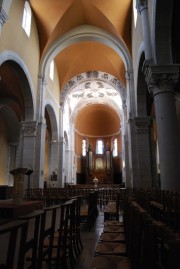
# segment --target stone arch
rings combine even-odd
[[[13,69],[19,81],[24,102],[24,120],[26,121],[35,120],[35,102],[34,89],[30,74],[25,64],[19,56],[13,52],[9,51],[6,51],[0,54],[0,69],[3,70],[4,64]],[[1,79],[3,80],[3,75],[1,75]]]
[[[47,181],[47,186],[52,187],[57,187],[58,185],[58,167],[59,149],[58,144],[59,146],[58,133],[58,128],[56,116],[53,108],[49,101],[47,102],[45,106],[45,113],[46,125],[45,154],[45,162],[44,169],[45,181]]]
[[[51,126],[52,134],[51,132],[52,138],[51,136],[52,141],[58,141],[59,134],[58,129],[58,127],[57,120],[55,112],[53,108],[53,105],[50,99],[48,102],[46,99],[45,109],[47,110],[49,117]]]
[[[8,172],[19,166],[22,167],[24,160],[28,160],[28,156],[25,156],[26,152],[24,149],[24,142],[23,133],[26,129],[22,129],[28,124],[34,124],[34,105],[32,91],[32,85],[29,74],[25,66],[19,57],[15,54],[11,52],[6,52],[0,54],[0,70],[1,76],[0,81],[1,85],[0,100],[0,134],[2,145],[2,150],[0,156],[2,153],[5,168],[0,177],[5,179],[4,185],[5,184],[13,185],[13,180],[12,175]]]
[[[122,39],[118,39],[114,37],[105,31],[97,27],[88,25],[83,25],[75,28],[69,31],[62,36],[60,37],[52,44],[47,48],[41,60],[39,74],[43,77],[47,75],[48,67],[54,57],[64,49],[69,46],[78,42],[89,41],[94,41],[99,42],[108,46],[117,52],[120,57],[121,57],[128,73],[132,73],[132,64],[131,57],[125,44]]]
[[[67,83],[66,83],[61,92],[61,104],[64,105],[64,100],[65,102],[66,97],[72,89],[81,83],[85,81],[90,80],[102,81],[108,84],[118,91],[119,95],[120,94],[122,101],[123,104],[127,104],[126,103],[127,94],[124,86],[118,79],[111,75],[104,72],[98,71],[89,71],[91,72],[86,72],[78,75],[74,77]]]

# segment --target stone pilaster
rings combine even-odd
[[[138,180],[134,182],[134,187],[152,187],[151,167],[150,156],[150,151],[149,136],[149,132],[150,118],[148,117],[135,117],[134,120],[135,127],[136,133],[137,148],[138,162]]]
[[[34,165],[35,153],[36,143],[37,127],[38,123],[35,121],[22,121],[21,123],[20,142],[19,141],[18,156],[17,167],[26,167],[30,169],[34,170]],[[27,186],[27,180],[25,177],[24,187],[26,188]],[[30,186],[31,187],[33,187],[33,179],[32,180]],[[31,177],[33,178],[33,175]]]
[[[44,169],[45,151],[45,141],[46,127],[45,118],[44,121],[39,122],[37,127],[36,146],[36,150],[34,166],[35,170],[33,175],[34,181],[34,188],[43,188],[44,186]]]
[[[50,141],[49,148],[49,159],[50,163],[49,167],[48,180],[52,179],[51,178],[52,173],[55,172],[57,173],[57,185],[60,186],[59,178],[58,174],[59,158],[59,141]]]
[[[157,164],[157,158],[156,153],[157,149],[156,147],[156,143],[154,139],[153,121],[155,119],[151,118],[150,121],[149,137],[150,141],[150,150],[151,166],[152,182],[152,187],[157,188],[155,187],[159,187],[158,177]]]
[[[126,102],[127,108],[127,119],[128,121],[130,117],[131,118],[134,114],[135,116],[135,110],[136,112],[135,105],[135,98],[134,81],[134,74],[131,72],[126,72],[127,89],[127,98]]]
[[[41,123],[42,120],[43,122],[45,110],[44,110],[45,90],[46,92],[47,81],[45,77],[43,76],[39,76],[38,85],[38,90],[37,107],[37,117]]]
[[[67,178],[66,183],[72,183],[72,173],[73,165],[72,161],[73,151],[70,149],[65,149],[65,160],[66,160],[65,164],[65,168],[66,180]]]
[[[126,187],[132,187],[134,186],[134,182],[137,182],[138,180],[138,164],[137,159],[138,161],[137,151],[136,134],[136,132],[133,118],[131,118],[128,120],[127,131],[128,129],[127,135],[128,133],[128,148],[129,166],[129,172],[128,170],[129,177],[126,178]]]
[[[59,173],[58,171],[59,177],[59,181],[60,187],[64,187],[64,184],[67,179],[65,177],[65,141],[63,137],[61,137],[59,143]]]

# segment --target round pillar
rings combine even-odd
[[[147,68],[146,73],[146,79],[148,83],[150,91],[153,95],[154,99],[155,113],[157,129],[157,134],[159,150],[160,169],[161,187],[162,189],[171,190],[180,190],[180,164],[179,160],[180,154],[180,148],[178,140],[178,131],[176,111],[175,105],[174,88],[175,83],[178,81],[179,76],[179,72],[177,67],[172,66],[160,67],[156,66],[152,66]]]

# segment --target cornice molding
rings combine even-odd
[[[140,15],[143,10],[148,8],[148,0],[136,0],[136,7],[139,13],[140,13]]]
[[[98,138],[103,137],[101,138],[110,137],[116,136],[120,134],[120,131],[117,132],[110,135],[96,135],[98,136],[94,135],[90,135],[79,132],[75,127],[74,130],[77,134],[78,134],[83,137],[87,137],[88,139],[88,137],[93,138]]]
[[[123,103],[127,103],[126,102],[127,95],[123,85],[117,78],[107,73],[99,71],[90,71],[78,75],[74,77],[70,80],[65,85],[60,93],[61,106],[62,105],[63,105],[67,95],[69,94],[71,90],[72,90],[78,85],[89,80],[103,81],[104,82],[108,84],[118,91],[121,97]]]

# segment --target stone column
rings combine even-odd
[[[137,9],[139,12],[141,16],[142,22],[143,39],[144,43],[145,55],[145,60],[147,61],[151,61],[152,57],[151,41],[150,32],[149,22],[148,9],[148,0],[136,0],[136,5]]]
[[[136,187],[152,187],[152,179],[151,170],[150,153],[149,134],[150,117],[135,117],[134,120],[136,131],[137,150],[138,160],[138,178],[136,182],[134,179],[134,183],[133,186]]]
[[[180,146],[178,140],[178,132],[176,111],[175,104],[175,100],[174,87],[177,82],[179,78],[179,68],[176,66],[151,66],[146,68],[145,73],[147,83],[150,91],[153,95],[154,99],[155,112],[157,128],[157,132],[159,151],[160,168],[161,186],[162,189],[176,190],[180,190],[180,157],[179,159]]]

